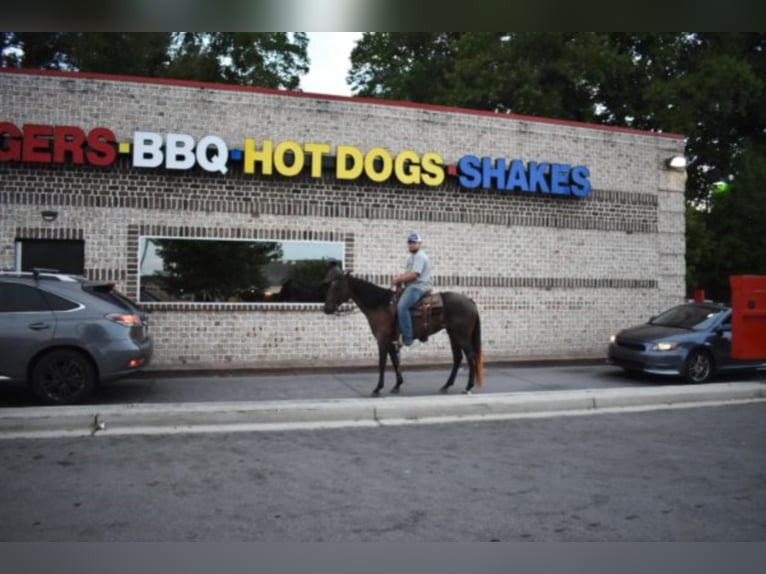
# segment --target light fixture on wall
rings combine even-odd
[[[48,222],[52,222],[56,220],[58,215],[57,211],[50,210],[46,210],[41,212],[41,215],[44,221]]]
[[[685,170],[687,166],[687,159],[683,156],[674,156],[665,160],[665,164],[669,169],[680,170]]]

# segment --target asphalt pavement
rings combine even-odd
[[[169,372],[151,371],[104,386],[87,405],[47,407],[37,406],[24,389],[0,388],[0,438],[9,438],[270,430],[343,426],[369,426],[586,414],[626,410],[687,407],[766,401],[766,373],[761,372],[720,379],[703,385],[687,385],[682,380],[630,375],[601,361],[486,364],[484,382],[469,394],[464,393],[468,371],[462,367],[449,394],[438,393],[449,373],[450,365],[403,368],[405,381],[400,394],[389,394],[395,379],[392,369],[386,371],[386,386],[378,399],[369,396],[377,381],[376,369],[325,369],[290,371],[175,371]]]

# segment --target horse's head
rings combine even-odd
[[[351,295],[349,286],[348,275],[336,268],[332,268],[328,273],[326,278],[323,283],[327,285],[327,293],[325,298],[324,311],[327,314],[334,314],[342,304],[349,300]]]

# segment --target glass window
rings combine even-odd
[[[45,291],[41,291],[46,300],[50,308],[54,311],[64,311],[74,309],[79,307],[80,305],[56,295]]]
[[[726,310],[719,307],[694,304],[685,304],[670,309],[661,314],[653,319],[650,323],[654,325],[658,325],[698,330],[703,330],[710,327]]]
[[[141,237],[139,243],[139,302],[227,302],[231,303],[252,302],[284,303],[289,302],[324,302],[323,280],[332,266],[343,266],[345,246],[343,242],[201,239],[162,237]]]
[[[38,289],[30,286],[13,283],[0,283],[0,312],[22,312],[51,311],[44,298]]]

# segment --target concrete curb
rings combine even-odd
[[[477,420],[606,412],[624,409],[634,410],[766,401],[766,383],[745,382],[699,385],[554,391],[440,395],[434,396],[347,399],[238,402],[101,405],[14,408],[0,409],[0,439],[188,433],[195,432],[223,432],[337,427],[342,426],[372,426],[435,422],[451,420]]]

